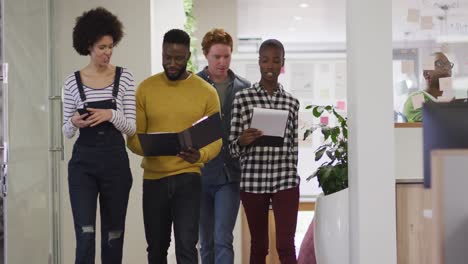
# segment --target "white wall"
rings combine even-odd
[[[150,0],[151,4],[151,10],[152,14],[151,19],[151,69],[152,73],[155,73],[163,71],[162,62],[162,40],[164,35],[168,30],[176,28],[180,29],[184,29],[185,19],[185,15],[183,3],[183,0]]]
[[[422,181],[424,177],[423,176],[423,136],[422,127],[415,127],[413,128],[396,128],[394,136],[395,136],[395,176],[396,180],[407,181],[419,180]]]
[[[225,0],[193,0],[194,6],[194,13],[196,21],[196,32],[194,33],[196,40],[196,47],[198,50],[198,55],[202,55],[203,53],[201,49],[201,42],[205,33],[214,28],[223,28],[234,38],[234,52],[236,49],[238,12],[237,3],[239,1]]]
[[[53,19],[55,27],[56,42],[53,43],[56,59],[54,62],[57,66],[57,78],[61,85],[61,78],[86,65],[90,59],[86,56],[81,56],[76,53],[72,46],[72,31],[76,17],[81,15],[85,11],[95,7],[102,6],[106,8],[117,15],[124,25],[124,30],[125,34],[121,42],[115,49],[112,59],[112,63],[129,68],[133,73],[137,84],[151,74],[150,67],[151,63],[150,54],[150,34],[151,30],[150,13],[150,0],[137,0],[131,3],[131,9],[128,1],[120,0],[107,1],[105,0],[53,0],[54,6]]]
[[[350,264],[396,264],[396,239],[394,153],[393,97],[392,90],[392,24],[391,1],[383,0],[348,0],[346,6],[348,90],[349,158],[350,237]]]
[[[112,60],[113,64],[127,67],[134,73],[136,84],[151,75],[151,58],[150,49],[151,39],[150,0],[139,0],[131,2],[120,0],[109,1],[101,0],[54,0],[53,24],[55,28],[55,41],[52,45],[55,52],[54,60],[56,77],[53,85],[62,85],[63,79],[72,72],[85,66],[88,62],[88,57],[79,56],[72,47],[72,30],[75,22],[75,18],[87,10],[99,6],[103,6],[118,16],[125,28],[125,35],[120,44],[115,48]],[[142,211],[142,171],[140,167],[140,157],[130,154],[131,164],[134,182],[130,195],[129,205],[127,213],[124,255],[124,263],[146,263],[146,243],[144,233]],[[75,238],[67,185],[67,165],[70,158],[73,140],[65,140],[65,159],[62,164],[61,186],[62,243],[63,258],[61,263],[72,263],[74,256]],[[97,244],[96,261],[100,262],[99,239]],[[97,238],[101,237],[97,231]]]

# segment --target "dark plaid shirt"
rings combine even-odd
[[[298,156],[298,121],[299,101],[284,90],[280,83],[275,93],[271,96],[256,82],[252,87],[239,91],[236,95],[232,106],[231,123],[231,127],[229,139],[229,148],[232,156],[240,158],[242,178],[241,179],[241,190],[246,192],[257,193],[273,193],[298,186],[300,180],[297,172]],[[247,146],[239,146],[238,139],[242,132],[250,127],[251,120],[254,107],[284,110],[289,112],[284,138],[283,147]]]

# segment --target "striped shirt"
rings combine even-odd
[[[136,128],[136,124],[135,89],[133,75],[126,68],[122,68],[119,84],[119,89],[116,100],[117,110],[112,110],[112,117],[109,121],[114,125],[116,129],[127,135],[134,135]],[[78,129],[71,121],[71,117],[76,113],[78,108],[83,108],[84,101],[81,100],[76,80],[74,74],[70,74],[65,81],[63,89],[63,133],[68,138],[72,138]],[[113,83],[106,87],[101,89],[93,89],[83,84],[84,91],[86,98],[86,102],[92,102],[113,99],[112,92],[114,84]]]
[[[238,92],[235,97],[232,108],[231,123],[231,129],[229,139],[229,148],[232,156],[239,157],[241,165],[241,190],[246,192],[257,193],[273,193],[298,186],[300,181],[297,171],[298,157],[298,121],[299,101],[284,90],[281,84],[278,84],[278,90],[271,96],[256,82],[251,88],[245,89]],[[254,107],[284,110],[288,111],[289,113],[285,131],[283,146],[279,147],[263,146],[239,146],[238,139],[243,131],[249,128],[251,121]]]

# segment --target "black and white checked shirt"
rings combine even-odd
[[[300,179],[297,172],[298,156],[298,121],[299,101],[284,90],[280,83],[275,93],[271,96],[261,87],[259,83],[255,83],[252,87],[239,91],[236,95],[232,106],[231,125],[229,140],[229,148],[232,156],[239,157],[241,165],[241,190],[246,192],[257,193],[273,193],[298,186]],[[243,131],[250,127],[251,120],[254,107],[284,110],[290,111],[285,131],[284,142],[283,147],[241,146],[238,143],[238,139]]]

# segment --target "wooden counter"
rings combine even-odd
[[[422,128],[422,123],[394,123],[394,127],[397,128]]]
[[[427,264],[431,263],[431,255],[430,251],[431,247],[431,225],[432,221],[431,216],[432,202],[430,190],[424,188],[422,183],[398,183],[396,186],[396,206],[397,238],[397,264]]]

